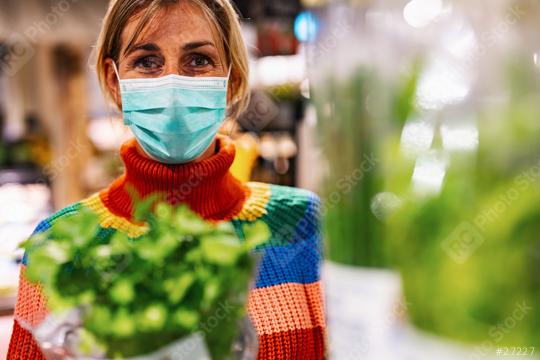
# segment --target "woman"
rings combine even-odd
[[[171,204],[186,203],[204,218],[215,221],[250,222],[261,219],[268,224],[272,232],[272,238],[265,248],[256,283],[249,296],[248,312],[258,334],[260,359],[321,359],[324,355],[325,323],[320,291],[319,268],[320,256],[318,224],[318,199],[314,194],[302,190],[259,183],[242,183],[231,175],[229,170],[235,155],[235,148],[231,140],[216,133],[227,115],[235,119],[245,108],[248,97],[248,74],[247,57],[237,16],[229,0],[117,0],[111,2],[97,45],[97,73],[104,92],[122,111],[125,124],[129,126],[136,138],[122,145],[120,153],[125,166],[125,173],[104,190],[60,211],[37,226],[36,232],[44,231],[62,216],[75,216],[81,208],[88,208],[99,214],[102,228],[111,228],[134,237],[142,234],[142,227],[132,221],[133,204],[127,189],[135,188],[141,197],[158,192]],[[38,325],[47,314],[46,302],[38,287],[28,283],[24,276],[26,263],[25,257],[21,270],[20,286],[8,359],[41,359],[42,355],[31,335],[20,324]]]

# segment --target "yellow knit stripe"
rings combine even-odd
[[[103,203],[98,193],[97,193],[82,201],[81,200],[82,205],[89,208],[98,214],[101,227],[106,228],[112,228],[126,233],[130,237],[138,237],[144,234],[148,231],[148,225],[140,225],[133,223],[122,217],[120,217],[110,212]]]
[[[267,213],[266,206],[270,200],[271,194],[271,189],[269,184],[254,182],[249,182],[246,184],[251,191],[250,197],[246,200],[242,209],[235,219],[239,220],[248,221],[254,221],[260,218]]]
[[[148,231],[148,226],[136,224],[122,217],[116,215],[110,212],[103,203],[98,193],[97,193],[82,201],[81,204],[97,213],[99,217],[100,225],[104,228],[112,228],[124,232],[131,237],[137,237],[142,235]],[[271,189],[269,184],[254,182],[250,182],[246,184],[249,188],[251,192],[250,196],[246,200],[242,209],[235,219],[246,221],[254,221],[260,218],[267,213],[266,206],[271,198]]]

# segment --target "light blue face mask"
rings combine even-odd
[[[174,74],[156,78],[120,79],[115,64],[114,66],[120,86],[124,124],[128,125],[141,146],[148,155],[158,161],[169,164],[175,164],[186,163],[194,160],[205,152],[211,144],[226,117],[228,77],[187,77]]]

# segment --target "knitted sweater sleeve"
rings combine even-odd
[[[48,314],[45,298],[40,285],[31,283],[26,278],[27,257],[25,253],[20,269],[19,286],[14,315],[14,321],[13,330],[8,350],[7,359],[27,360],[38,360],[45,359],[31,333],[26,329],[29,327],[36,327],[45,319]],[[64,211],[56,214],[40,223],[34,231],[32,235],[40,233],[48,229],[52,221],[68,211]]]
[[[258,201],[259,207],[254,206],[250,213],[261,219],[269,225],[272,235],[271,239],[267,245],[263,247],[256,284],[249,297],[248,312],[258,334],[259,342],[258,360],[283,359],[306,359],[315,360],[324,359],[326,347],[326,330],[323,298],[320,277],[320,266],[322,258],[321,239],[319,220],[319,198],[313,193],[303,190],[278,186],[270,186],[266,188],[268,200]],[[265,188],[261,185],[257,185],[256,192]],[[258,211],[262,216],[256,216]]]
[[[26,329],[21,326],[21,324],[27,324],[33,326],[37,325],[43,320],[47,313],[44,296],[42,294],[39,285],[30,284],[25,277],[25,265],[21,265],[19,285],[12,336],[9,345],[7,357],[8,360],[40,360],[44,358],[40,350],[31,333]]]

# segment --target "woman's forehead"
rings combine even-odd
[[[182,47],[187,43],[206,41],[214,44],[216,40],[212,30],[213,25],[204,14],[203,10],[193,3],[188,1],[181,1],[177,4],[169,5],[158,10],[155,17],[146,25],[134,43],[153,43],[160,44],[164,46],[177,46]],[[139,22],[145,10],[130,19],[123,30],[121,37],[121,43],[126,44],[136,30]]]

